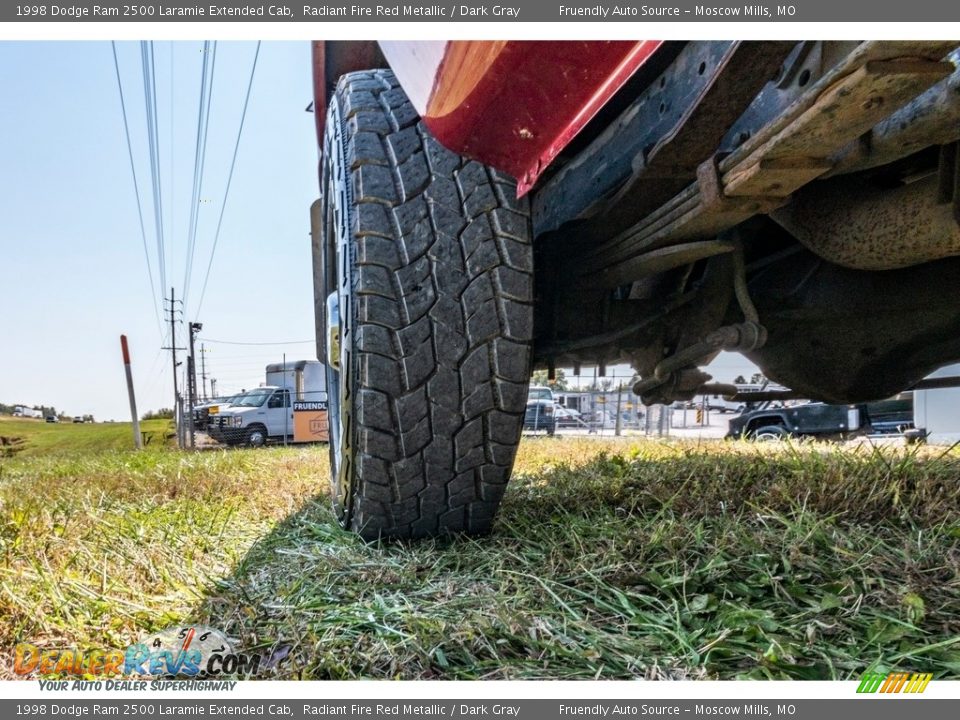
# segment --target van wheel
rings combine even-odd
[[[266,430],[263,426],[255,425],[249,428],[246,435],[246,444],[252,447],[262,447],[266,444],[267,436]]]
[[[346,74],[340,81],[328,112],[322,162],[323,285],[327,299],[325,343],[327,349],[332,491],[338,522],[369,540],[489,532],[510,475],[523,422],[529,376],[532,334],[532,245],[528,202],[517,199],[514,181],[482,165],[446,150],[433,139],[389,70]]]

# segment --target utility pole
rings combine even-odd
[[[202,396],[204,401],[208,400],[207,391],[207,376],[205,370],[205,344],[201,342],[201,367],[202,389],[203,393]]]
[[[189,344],[188,379],[189,428],[190,432],[190,444],[191,448],[195,447],[194,409],[197,398],[196,365],[195,360],[195,337],[198,332],[202,330],[202,323],[196,322],[189,323]]]
[[[171,287],[169,317],[171,346],[161,348],[171,350],[172,354],[172,362],[174,393],[174,409],[178,424],[178,444],[181,450],[183,446],[182,431],[182,405],[178,388],[177,377],[177,369],[179,365],[176,358],[176,350],[185,348],[176,348],[176,301],[173,287]]]
[[[216,378],[210,378],[211,392],[211,396],[213,397],[217,397],[216,390],[216,385],[217,381]]]

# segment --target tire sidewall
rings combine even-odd
[[[345,160],[345,139],[338,100],[335,95],[331,98],[325,130],[322,167],[323,207],[323,252],[324,298],[335,292],[338,296],[340,327],[340,371],[335,371],[327,362],[327,387],[330,400],[329,425],[330,440],[331,490],[334,510],[340,525],[348,529],[351,525],[356,487],[356,470],[353,455],[355,444],[352,401],[356,382],[356,354],[353,349],[353,332],[356,317],[352,282],[354,257],[350,233],[351,221],[350,182]],[[324,347],[329,337],[329,328],[325,327]]]
[[[752,432],[752,440],[759,442],[778,442],[786,440],[789,436],[789,432],[780,426],[763,426]]]

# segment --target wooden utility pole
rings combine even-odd
[[[177,420],[178,440],[178,446],[182,449],[184,444],[182,428],[182,404],[178,388],[177,375],[178,363],[176,357],[176,352],[178,348],[176,346],[176,312],[174,288],[171,287],[169,316],[171,345],[161,349],[169,349],[172,353],[172,363],[174,394],[174,412]]]
[[[121,335],[121,344],[124,367],[132,421],[135,446],[138,450],[142,448],[142,437],[136,405],[135,394],[132,376],[131,362],[126,335]]]
[[[171,340],[171,344],[170,349],[172,353],[172,366],[175,403],[179,402],[179,395],[177,379],[177,371],[178,365],[176,357],[176,340],[175,299],[174,288],[171,286],[170,305],[170,316],[169,320],[170,324]]]

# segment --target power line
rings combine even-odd
[[[272,346],[292,344],[306,344],[315,343],[316,340],[277,341],[275,342],[251,342],[229,341],[218,340],[207,338],[203,338],[204,342],[210,343],[232,345],[257,346]]]
[[[124,94],[120,75],[118,59],[115,41],[111,41],[111,45],[116,77],[120,100],[128,155],[137,204],[139,223],[151,291],[151,296],[158,328],[162,336],[157,298],[148,247],[142,209],[142,202],[137,179],[133,154]]]
[[[140,398],[151,394],[157,382],[163,374],[164,370],[163,364],[159,362],[164,349],[159,347],[148,372],[139,376],[137,394]],[[166,345],[169,335],[169,328],[163,336],[162,345]]]
[[[244,126],[261,45],[259,40],[256,46],[240,121],[223,200],[215,233],[208,265],[205,274],[197,310],[198,315],[203,302],[220,234],[236,162],[240,142]]]
[[[164,232],[162,204],[162,189],[159,165],[159,140],[157,124],[155,72],[152,41],[141,41],[141,57],[145,102],[153,195],[158,259],[161,286],[166,288],[166,275],[164,247]]]
[[[175,66],[175,42],[171,40],[169,50],[169,88],[170,116],[169,139],[170,193],[171,203],[170,201],[169,225],[172,235],[175,235],[176,221],[176,171],[174,134],[175,136],[175,97],[174,88]],[[173,266],[173,256],[174,236],[171,240],[167,249],[168,253],[167,262],[169,266]]]
[[[193,180],[189,220],[183,292],[184,305],[185,309],[188,301],[193,262],[196,248],[199,208],[201,200],[210,112],[214,82],[217,42],[204,41],[200,94],[198,111]]]

